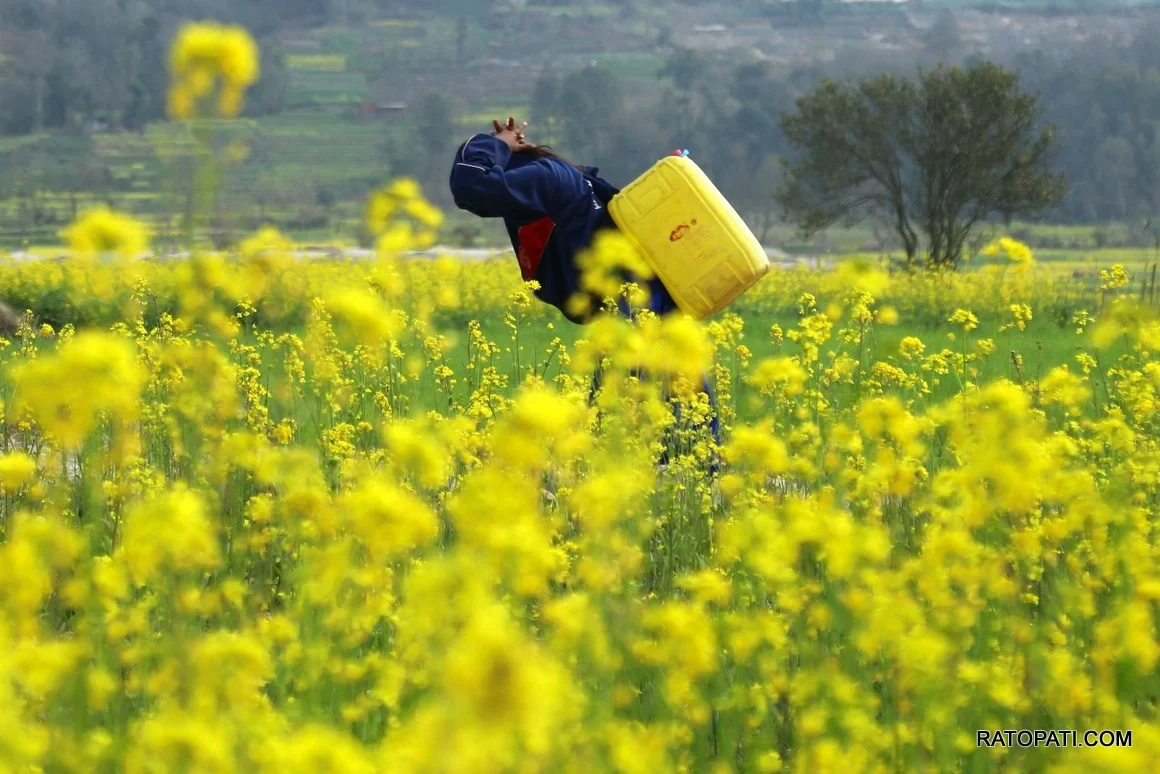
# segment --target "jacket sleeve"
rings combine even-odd
[[[450,186],[456,206],[481,217],[513,217],[544,214],[558,221],[579,191],[575,181],[570,181],[549,161],[541,160],[510,170],[504,170],[512,152],[504,142],[489,135],[476,135],[467,141],[457,153],[450,177]]]
[[[599,176],[597,167],[586,167],[587,172],[586,176],[593,186],[593,190],[601,202],[607,205],[621,190]]]

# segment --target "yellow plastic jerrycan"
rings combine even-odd
[[[764,249],[736,211],[701,169],[688,157],[674,154],[660,160],[649,170],[625,187],[609,202],[609,212],[615,223],[646,260],[670,292],[680,309],[696,319],[703,319],[726,307],[765,275],[769,268],[769,259]]]

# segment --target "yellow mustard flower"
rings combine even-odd
[[[222,117],[234,117],[241,111],[244,91],[257,81],[260,73],[259,49],[248,31],[237,25],[225,26],[209,22],[188,24],[182,28],[172,46],[169,65],[172,79],[169,94],[169,113],[171,118],[183,120],[198,116],[201,107],[217,88],[216,114]]]

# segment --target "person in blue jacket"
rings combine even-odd
[[[528,123],[517,124],[510,116],[506,124],[494,120],[491,133],[473,135],[457,149],[449,181],[455,205],[482,218],[502,218],[516,255],[523,279],[538,281],[537,298],[559,309],[572,323],[587,324],[599,310],[602,299],[591,298],[590,312],[577,313],[568,302],[574,295],[587,293],[581,287],[577,257],[590,246],[599,230],[617,228],[606,207],[619,190],[598,175],[598,168],[574,164],[559,157],[550,148],[529,143],[523,135]],[[679,309],[659,277],[636,281],[650,292],[647,308],[662,317]],[[711,422],[711,432],[719,440],[718,422],[715,410]],[[712,392],[706,378],[703,387],[713,401]],[[619,311],[628,315],[627,305],[622,301]]]
[[[511,117],[506,126],[495,120],[492,133],[474,135],[458,148],[449,183],[457,207],[485,218],[502,217],[518,259],[523,279],[538,281],[537,297],[559,309],[572,323],[588,323],[603,299],[591,299],[593,312],[574,313],[567,302],[575,295],[583,293],[576,257],[591,244],[597,231],[616,228],[606,205],[619,190],[598,175],[598,168],[572,164],[559,157],[549,148],[528,143],[523,134],[527,122],[517,126]],[[646,283],[651,292],[648,308],[663,316],[678,307],[660,280],[653,278]]]

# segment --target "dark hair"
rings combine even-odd
[[[553,158],[568,164],[583,173],[587,172],[586,168],[562,157],[558,154],[548,145],[537,145],[521,149],[517,152],[530,154],[538,158]]]

